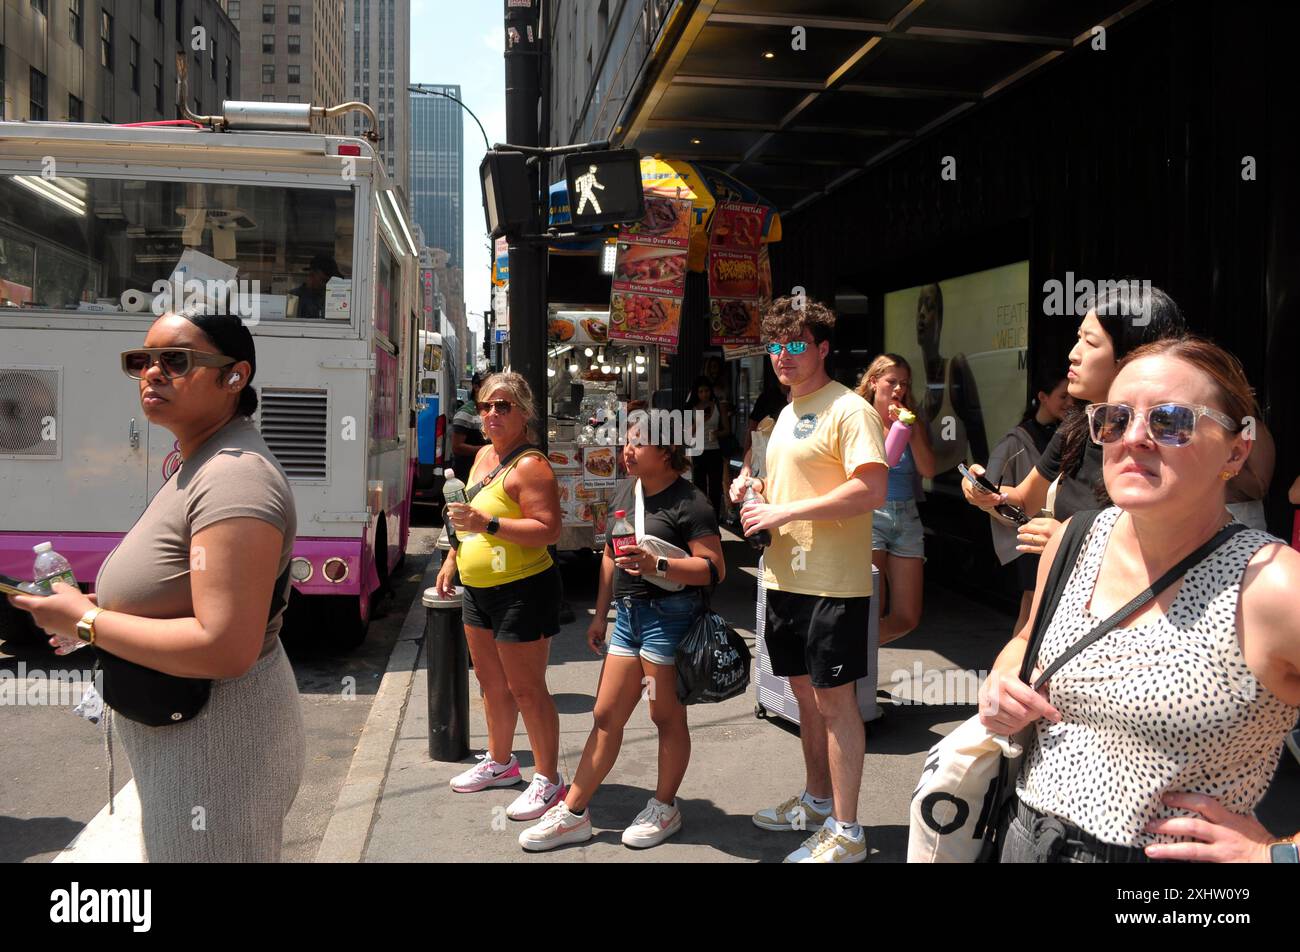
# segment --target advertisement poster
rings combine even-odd
[[[548,323],[548,341],[552,343],[568,343],[576,345],[598,344],[603,345],[609,341],[608,324],[608,312],[594,311],[554,311]]]
[[[646,196],[646,215],[639,223],[621,228],[613,277],[608,336],[612,339],[676,346],[678,340],[687,261],[691,204],[690,200]]]
[[[556,478],[562,515],[562,526],[575,526],[584,524],[578,517],[578,504],[577,494],[582,482],[581,474],[569,475],[557,475]]]
[[[582,474],[585,490],[613,486],[617,471],[616,452],[615,447],[585,446],[582,450],[583,457]]]
[[[1021,262],[885,294],[884,302],[885,326],[884,350],[902,355],[911,365],[913,398],[927,421],[938,465],[937,488],[944,492],[960,492],[955,468],[959,462],[987,462],[990,448],[1020,422],[1028,388],[1026,362],[1028,326],[1028,262]]]
[[[582,465],[578,449],[574,443],[551,443],[548,453],[548,458],[553,471],[558,475],[563,474],[582,474]]]
[[[719,202],[710,225],[710,241],[707,267],[710,304],[710,344],[714,346],[757,344],[760,339],[760,304],[764,282],[762,273],[766,258],[761,242],[764,222],[769,210],[765,206],[732,202]],[[770,270],[766,283],[770,295]]]

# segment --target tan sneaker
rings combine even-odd
[[[802,831],[815,830],[830,817],[830,810],[821,813],[813,806],[802,799],[802,795],[795,795],[774,808],[766,808],[755,813],[752,817],[753,823],[760,828],[772,831]]]
[[[799,848],[784,859],[784,863],[855,863],[865,861],[868,855],[865,833],[857,840],[835,831],[833,820],[828,820],[816,834],[808,838]]]

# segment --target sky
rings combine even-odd
[[[504,5],[498,0],[411,0],[411,83],[460,85],[463,102],[478,116],[491,142],[505,141],[504,58]],[[490,303],[489,272],[490,261],[479,181],[478,167],[484,152],[483,136],[473,118],[463,113],[463,139],[465,147],[464,184],[464,228],[465,296],[470,328],[482,332],[482,318],[474,316],[487,310]]]

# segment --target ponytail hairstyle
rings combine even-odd
[[[236,414],[251,417],[257,410],[259,403],[258,395],[252,384],[256,371],[256,354],[253,336],[240,318],[229,313],[193,313],[183,310],[176,313],[190,321],[204,333],[220,354],[249,364],[250,370],[239,392]],[[222,367],[222,373],[228,377],[231,369]]]
[[[899,354],[891,353],[884,353],[874,358],[860,380],[855,392],[864,398],[869,403],[873,403],[872,391],[877,380],[887,371],[893,367],[898,367],[906,371],[910,379],[912,375],[912,370],[908,361]],[[904,404],[910,410],[916,410],[915,398],[910,384]]]

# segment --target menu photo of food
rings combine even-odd
[[[573,526],[586,524],[579,517],[578,511],[580,505],[584,505],[577,500],[577,490],[581,483],[582,475],[557,475],[556,479],[559,493],[563,526]]]
[[[709,252],[708,273],[709,291],[710,297],[758,299],[760,292],[758,254],[714,249]]]
[[[613,486],[617,468],[615,447],[583,447],[583,481],[586,488]]]
[[[645,214],[641,222],[622,228],[622,235],[643,244],[680,245],[684,247],[689,240],[690,215],[692,200],[645,195]]]
[[[609,505],[607,501],[598,501],[591,504],[590,508],[591,522],[593,529],[593,548],[602,549],[605,547],[608,522]]]
[[[633,340],[647,343],[668,344],[675,347],[679,336],[682,301],[678,298],[614,291],[611,301],[610,338],[615,339]]]
[[[676,249],[620,243],[613,278],[615,289],[620,290],[659,293],[667,292],[676,295],[683,294],[687,264],[685,252]]]
[[[760,338],[760,317],[757,302],[752,300],[710,298],[710,340],[712,345],[745,344],[759,343]]]
[[[575,322],[571,319],[560,317],[554,317],[548,323],[548,340],[555,342],[567,342],[573,339],[577,330]]]
[[[748,251],[757,251],[761,242],[764,223],[768,211],[764,206],[725,202],[718,205],[713,216],[710,232],[710,247],[729,248]]]
[[[569,443],[552,443],[547,455],[553,470],[557,475],[563,473],[581,473],[582,467],[576,445]]]
[[[596,344],[608,343],[608,332],[607,313],[602,311],[583,312],[563,311],[553,314],[548,323],[548,339],[549,343]]]

